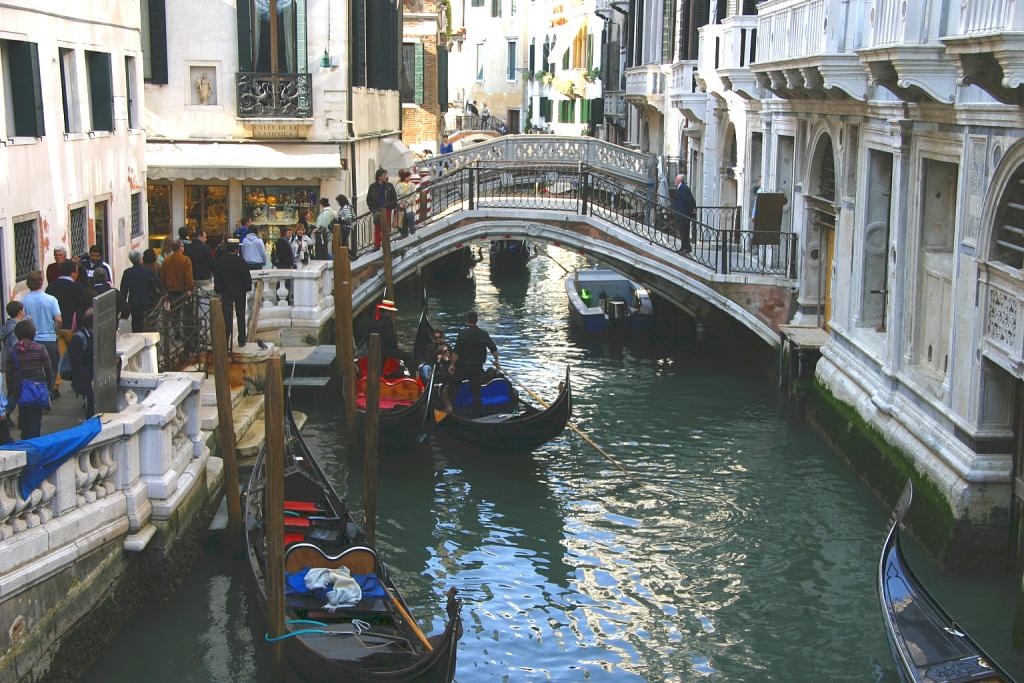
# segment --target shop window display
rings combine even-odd
[[[202,228],[211,235],[225,235],[228,231],[228,186],[206,186],[190,185],[185,187],[185,209],[186,225],[192,230]]]
[[[269,236],[276,236],[276,228],[283,226],[294,226],[302,217],[311,223],[315,221],[315,213],[319,197],[317,187],[279,186],[244,186],[243,190],[244,210],[245,215],[251,216],[255,225],[259,227],[262,233]]]
[[[158,248],[166,236],[171,233],[171,185],[161,184],[147,183],[147,193],[149,236],[149,245]]]

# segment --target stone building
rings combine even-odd
[[[451,26],[451,5],[449,0],[406,0],[403,4],[403,31],[401,84],[402,120],[402,138],[404,143],[417,152],[438,153],[443,125],[443,117],[448,108],[448,49]]]
[[[14,1],[0,6],[0,131],[0,292],[0,306],[23,289],[28,272],[43,269],[53,260],[53,247],[65,247],[70,255],[84,254],[92,244],[98,244],[117,275],[128,266],[129,249],[146,244],[145,187],[142,74],[143,58],[139,30],[141,20],[137,3],[115,3],[97,0],[43,7],[38,3]]]
[[[149,220],[154,238],[183,225],[205,228],[214,238],[231,232],[242,216],[252,216],[256,224],[271,232],[283,225],[294,225],[301,215],[311,210],[315,219],[317,200],[343,193],[360,202],[380,165],[394,172],[412,161],[400,138],[399,70],[401,9],[394,1],[333,3],[323,0],[239,0],[231,3],[149,0],[143,3],[143,35],[146,57],[146,108]],[[394,51],[380,48],[394,44]]]

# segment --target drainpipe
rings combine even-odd
[[[346,114],[349,142],[349,154],[348,159],[350,183],[350,200],[354,211],[358,214],[356,194],[357,194],[356,175],[356,136],[353,117],[354,108],[353,99],[354,88],[353,84],[354,78],[354,61],[350,53],[349,58],[349,71],[347,87],[347,110]],[[354,37],[353,3],[363,0],[350,0],[348,4],[347,30],[349,46],[353,46],[355,42]]]

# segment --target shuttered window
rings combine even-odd
[[[502,10],[501,0],[491,0],[491,17],[496,18],[501,16]]]
[[[128,119],[128,126],[131,130],[140,128],[137,98],[136,73],[135,59],[132,57],[124,57],[127,113]]]
[[[448,51],[443,44],[439,44],[437,54],[437,66],[438,72],[437,76],[438,90],[438,101],[441,113],[447,112],[449,99],[448,90]]]
[[[110,54],[99,52],[85,51],[86,66],[89,91],[91,126],[91,131],[114,131],[111,59]]]
[[[559,114],[558,121],[561,123],[575,123],[575,100],[563,100],[559,102]]]
[[[380,0],[366,0],[366,47],[373,51],[364,57],[366,67],[366,87],[388,90],[399,90],[399,85],[401,33],[399,33],[400,5]]]
[[[416,44],[412,43],[403,43],[402,48],[402,68],[400,94],[402,103],[411,103],[415,101]]]
[[[536,46],[535,39],[531,39],[529,55],[529,74],[532,75],[536,70]]]
[[[541,97],[539,103],[539,115],[548,123],[552,122],[552,101],[546,97]]]
[[[669,64],[673,62],[673,49],[675,41],[676,15],[676,0],[663,0],[662,27],[662,63]]]
[[[168,84],[168,76],[166,26],[166,15],[165,0],[141,0],[141,16],[143,59],[143,73],[145,82],[155,84]]]
[[[474,7],[483,7],[484,5],[484,0],[471,0],[471,6]]]
[[[7,137],[43,137],[45,133],[37,44],[23,41],[4,40],[0,42],[0,61],[4,64],[9,76],[10,88],[5,88],[6,132]]]
[[[424,80],[425,58],[424,45],[421,43],[415,43],[415,52],[414,95],[416,104],[424,104]]]
[[[60,48],[59,52],[64,124],[65,133],[76,133],[81,132],[81,125],[78,84],[77,77],[77,61],[75,51],[71,49]]]
[[[517,55],[517,41],[511,40],[507,42],[507,60],[506,77],[508,81],[512,82],[516,81]]]

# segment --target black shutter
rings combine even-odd
[[[689,30],[690,18],[690,6],[691,0],[679,0],[679,5],[678,10],[680,17],[678,34],[677,39],[677,52],[679,60],[686,60],[688,56]]]
[[[110,54],[106,53],[86,51],[90,99],[91,121],[93,131],[114,131],[111,59]]]
[[[14,128],[13,137],[43,137],[45,132],[37,44],[20,41],[7,41],[9,63],[12,91]]]
[[[238,72],[251,72],[253,68],[251,11],[250,0],[237,0],[236,4],[237,10],[237,34]]]
[[[353,51],[351,60],[352,82],[354,86],[367,86],[367,73],[366,50],[367,41],[366,28],[366,19],[367,9],[365,3],[369,0],[351,0],[352,34]]]
[[[536,47],[535,40],[531,40],[529,58],[529,72],[528,76],[531,77],[535,71],[536,63],[535,59],[536,55]]]
[[[448,91],[448,51],[443,42],[439,42],[437,50],[438,80],[438,93],[437,95],[441,113],[447,112],[449,100]]]
[[[155,84],[168,84],[168,67],[166,29],[166,17],[165,0],[149,0],[150,62],[151,75],[147,82]],[[247,12],[247,1],[239,0],[239,5],[246,5]]]

